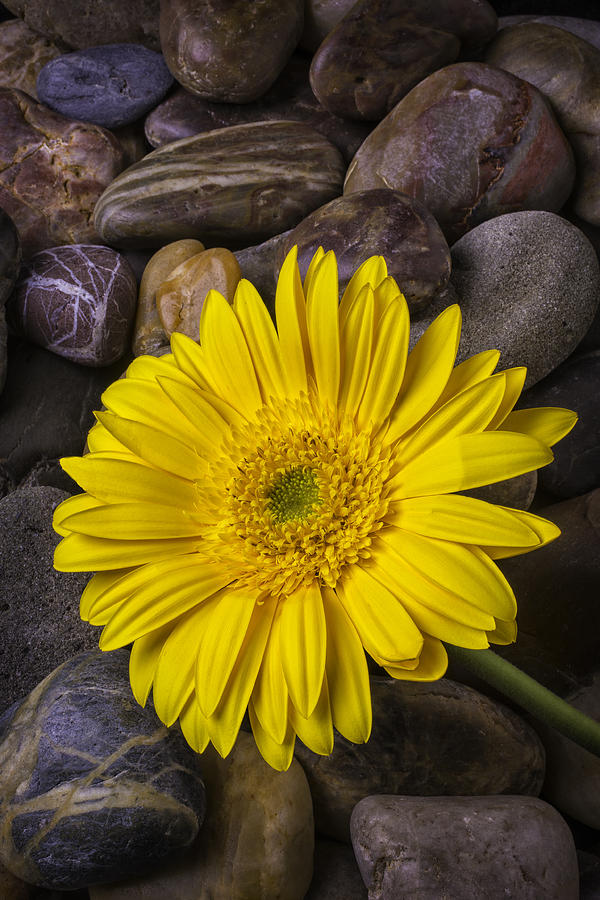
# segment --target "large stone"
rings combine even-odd
[[[499,215],[525,209],[559,210],[570,194],[574,181],[575,169],[572,151],[547,102],[535,87],[508,73],[482,63],[464,62],[447,66],[424,79],[404,97],[366,139],[349,165],[343,193],[382,187],[403,191],[423,203],[436,218],[450,244],[478,224]]]
[[[119,43],[99,46],[69,53],[47,63],[39,73],[37,81],[37,91],[40,101],[66,117],[94,123],[109,128],[121,127],[138,119],[154,107],[163,97],[173,83],[173,79],[161,55],[139,44]]]
[[[0,88],[0,132],[3,137],[0,147],[0,205],[12,218],[19,231],[24,255],[28,256],[42,249],[68,243],[99,243],[98,235],[91,221],[92,212],[98,198],[121,170],[123,163],[123,151],[116,137],[99,126],[69,120],[38,103],[22,91]]]
[[[160,50],[159,27],[159,0],[129,0],[125,3],[120,0],[103,0],[102,4],[94,0],[46,0],[8,0],[3,5],[26,22],[31,29],[49,38],[63,43],[70,47],[81,48],[122,41],[142,44],[154,50]]]
[[[179,83],[192,92],[210,100],[230,102],[249,102],[261,96],[277,78],[298,42],[303,26],[303,0],[233,0],[162,0],[160,19],[161,46],[168,66]]]
[[[353,6],[356,0],[305,0],[304,19],[304,26],[300,42],[300,46],[311,54],[315,52],[324,39],[336,26]]]
[[[311,214],[290,232],[279,251],[278,269],[292,245],[298,245],[298,264],[303,278],[310,262],[319,246],[335,252],[338,266],[340,291],[344,289],[359,265],[371,255],[382,255],[386,260],[389,275],[393,276],[406,297],[411,311],[423,308],[446,287],[450,273],[450,250],[435,219],[423,205],[404,194],[386,189],[351,193],[331,201]]]
[[[509,897],[525,900],[576,900],[580,896],[576,849],[568,825],[550,805],[536,798],[524,797],[428,797],[380,796],[367,797],[356,806],[352,816],[352,841],[363,878],[369,889],[369,900],[393,900],[411,897],[433,900],[443,897],[465,900],[504,900]]]
[[[403,682],[372,676],[373,730],[366,745],[355,745],[336,733],[332,755],[321,757],[297,742],[295,753],[305,770],[312,791],[317,829],[323,834],[347,841],[350,817],[353,806],[366,795],[377,793],[398,793],[416,795],[538,794],[543,780],[544,768],[543,750],[535,732],[516,714],[472,689],[444,679],[430,684]]]
[[[498,30],[514,25],[529,23],[537,23],[559,27],[585,40],[600,49],[600,22],[590,18],[579,18],[575,16],[520,14],[516,15],[501,16],[498,21]]]
[[[20,270],[21,256],[20,242],[17,230],[10,217],[0,207],[0,394],[3,389],[6,381],[7,359],[7,329],[5,313],[5,304],[11,293]]]
[[[317,838],[315,845],[314,876],[308,892],[304,900],[368,900],[368,894],[351,847],[338,841]]]
[[[486,62],[508,71],[536,86],[550,101],[558,120],[574,151],[577,165],[577,178],[570,202],[576,214],[593,224],[600,226],[600,122],[597,116],[600,103],[600,50],[583,39],[563,29],[540,23],[515,26],[503,29],[487,49],[485,56]]]
[[[0,857],[5,866],[23,880],[51,889],[73,889],[147,871],[194,841],[205,816],[205,792],[196,757],[178,731],[161,725],[150,704],[143,710],[132,697],[128,676],[129,654],[125,649],[104,654],[97,650],[75,656],[42,681],[21,704],[16,704],[0,719]]]
[[[39,72],[49,61],[61,55],[61,49],[52,42],[27,26],[25,22],[19,19],[13,19],[0,24],[0,86],[19,89],[37,100],[36,83]]]
[[[498,19],[490,4],[479,0],[445,0],[441,2],[416,4],[410,0],[358,0],[327,36],[314,55],[311,67],[311,84],[318,99],[332,113],[342,117],[377,121],[383,118],[407,92],[429,74],[457,59],[463,45],[465,50],[486,44],[495,34]]]
[[[310,127],[296,122],[277,121],[235,126],[186,138],[153,151],[113,181],[96,204],[93,221],[104,240],[117,246],[157,246],[182,238],[195,238],[205,243],[233,248],[257,243],[294,226],[312,210],[340,194],[345,166],[339,151],[328,141]]]

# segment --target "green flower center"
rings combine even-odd
[[[284,522],[292,520],[304,519],[313,511],[316,504],[323,503],[313,469],[306,467],[294,467],[277,476],[273,482],[267,496],[269,500],[267,508],[276,522]]]

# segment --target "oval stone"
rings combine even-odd
[[[129,654],[125,649],[105,654],[95,649],[74,657],[43,680],[21,704],[16,704],[0,719],[0,794],[4,800],[0,817],[0,857],[5,866],[23,880],[46,888],[71,890],[91,884],[142,873],[188,845],[196,838],[205,813],[205,793],[196,758],[178,730],[163,727],[149,704],[143,710],[132,697],[128,678]]]
[[[0,393],[3,389],[6,381],[7,359],[7,331],[5,311],[5,304],[11,293],[20,270],[21,256],[21,247],[17,230],[12,220],[4,210],[0,208]]]
[[[67,245],[43,251],[33,256],[23,270],[7,307],[9,323],[15,332],[52,352],[83,365],[106,366],[122,357],[127,349],[136,306],[137,286],[133,272],[124,257],[110,248],[96,245]]]
[[[317,831],[347,842],[351,810],[365,795],[373,793],[397,793],[427,796],[442,794],[472,795],[509,793],[538,794],[541,788],[544,772],[543,748],[535,732],[515,713],[472,689],[444,678],[430,684],[402,682],[385,677],[372,677],[373,729],[367,744],[357,746],[336,733],[333,751],[328,757],[318,756],[297,741],[295,753],[305,770],[313,797]]]
[[[423,203],[437,219],[450,245],[476,225],[498,215],[525,209],[559,210],[570,194],[575,176],[573,153],[548,104],[535,87],[508,73],[482,63],[464,62],[448,66],[429,76],[407,94],[365,140],[349,166],[343,193],[382,187],[403,191]]]
[[[235,126],[180,140],[153,151],[114,180],[95,205],[94,223],[105,241],[116,246],[157,246],[182,238],[196,238],[204,243],[239,247],[258,243],[295,225],[311,211],[341,193],[345,166],[339,151],[312,128],[297,122],[274,121]]]
[[[161,46],[168,66],[178,82],[191,92],[211,100],[230,102],[247,102],[257,99],[271,86],[288,60],[300,37],[303,23],[303,0],[226,0],[162,0],[160,19]]]
[[[37,79],[37,93],[40,101],[66,117],[94,123],[110,129],[132,123],[151,109],[163,98],[173,81],[162,56],[138,44],[119,43],[103,45],[69,53],[47,63],[41,70]]]
[[[36,99],[36,81],[40,70],[51,60],[61,55],[61,50],[49,40],[31,29],[19,18],[0,23],[0,86],[19,89]]]
[[[277,268],[279,269],[287,253],[294,245],[298,245],[298,265],[303,278],[310,262],[319,246],[336,253],[340,291],[344,290],[352,275],[364,260],[373,255],[382,255],[386,260],[389,275],[394,277],[405,296],[411,310],[421,309],[446,286],[450,273],[450,251],[436,220],[424,206],[401,192],[382,189],[352,193],[333,200],[310,215],[290,232],[279,251]]]

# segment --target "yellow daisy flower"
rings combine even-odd
[[[81,618],[104,627],[99,646],[105,651],[132,644],[130,675],[134,697],[143,706],[152,687],[156,713],[167,726],[179,719],[185,739],[200,753],[210,741],[224,757],[232,749],[246,709],[260,753],[280,771],[290,766],[296,735],[316,753],[331,753],[334,727],[351,742],[367,742],[371,727],[371,701],[365,651],[394,678],[427,681],[443,676],[448,662],[443,642],[474,650],[515,640],[516,603],[512,590],[493,560],[530,551],[557,537],[559,529],[538,516],[455,493],[531,471],[552,461],[550,446],[572,428],[576,416],[564,409],[512,410],[524,383],[523,367],[493,374],[500,353],[491,349],[454,366],[461,325],[459,306],[447,307],[408,354],[409,316],[406,302],[381,257],[371,257],[357,270],[339,302],[335,254],[317,251],[302,286],[294,249],[283,263],[276,292],[277,331],[258,293],[246,279],[239,283],[233,305],[211,290],[202,309],[199,344],[176,332],[166,357],[138,357],[102,397],[105,408],[89,434],[89,454],[61,460],[63,468],[85,489],[56,508],[53,527],[63,538],[54,557],[60,571],[96,571],[81,597]]]

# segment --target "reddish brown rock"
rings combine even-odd
[[[18,229],[25,257],[45,248],[68,243],[101,243],[91,218],[97,199],[123,167],[123,152],[117,139],[107,130],[95,125],[71,121],[39,104],[22,91],[0,88],[0,205],[10,215]]]
[[[0,86],[19,89],[37,99],[36,82],[39,72],[47,62],[60,56],[63,51],[51,41],[31,29],[19,18],[0,23]]]
[[[476,225],[500,214],[528,209],[558,211],[568,197],[574,183],[575,169],[572,151],[547,102],[535,87],[508,73],[482,63],[466,62],[448,66],[429,76],[407,94],[365,140],[355,156],[347,172],[344,193],[383,187],[403,191],[423,203],[437,219],[448,241],[452,243]]]

